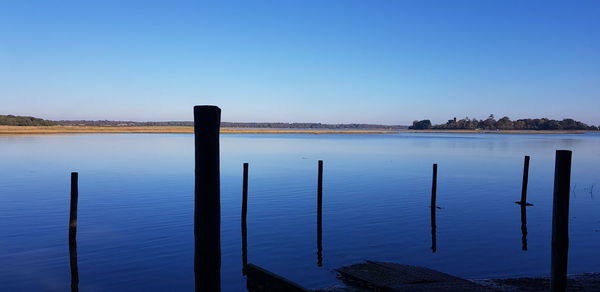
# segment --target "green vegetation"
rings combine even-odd
[[[272,122],[221,122],[221,127],[226,128],[274,129],[330,129],[353,130],[395,130],[406,129],[408,126],[398,125],[361,124],[334,124],[312,123],[294,123]],[[191,121],[177,121],[155,122],[112,121],[104,120],[91,121],[87,120],[62,120],[56,122],[60,125],[69,126],[140,126],[146,127],[169,126],[192,126],[195,124]]]
[[[430,120],[422,120],[420,121],[414,121],[412,126],[409,127],[409,129],[430,129],[432,128],[432,124]]]
[[[0,115],[0,125],[11,126],[68,126],[91,127],[194,127],[193,121],[175,121],[153,122],[118,121],[100,120],[64,120],[52,121],[26,116]],[[224,128],[273,129],[304,129],[351,130],[399,130],[406,129],[408,126],[398,125],[360,124],[355,123],[351,124],[334,124],[312,123],[294,123],[272,122],[222,122],[220,126]]]
[[[598,130],[598,126],[588,126],[587,124],[571,119],[564,119],[561,121],[544,118],[538,119],[521,119],[513,121],[508,117],[505,116],[498,120],[494,119],[494,115],[490,115],[487,119],[483,120],[471,119],[467,118],[459,120],[455,118],[444,124],[436,125],[432,126],[429,120],[414,121],[410,129],[441,129],[464,130]]]
[[[0,125],[17,126],[50,126],[58,124],[52,121],[26,116],[2,115],[0,116]]]

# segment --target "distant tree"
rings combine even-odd
[[[526,129],[527,125],[525,121],[523,120],[518,120],[513,122],[513,129],[521,130]]]
[[[496,128],[496,121],[493,114],[491,114],[488,118],[480,123],[480,128],[487,130],[495,130]]]
[[[577,124],[579,123],[572,119],[563,119],[560,123],[561,127],[566,130],[573,130],[577,129],[580,125]]]
[[[479,121],[475,118],[473,119],[471,119],[468,124],[467,128],[470,129],[478,129],[479,127]]]
[[[561,123],[555,120],[548,120],[544,122],[544,127],[543,125],[544,130],[557,130],[562,129]]]
[[[510,130],[514,128],[513,122],[506,116],[504,116],[504,117],[497,121],[495,126],[497,129],[504,130]]]
[[[408,128],[410,129],[431,129],[432,127],[431,121],[429,120],[422,120],[420,121],[413,121],[413,125]]]

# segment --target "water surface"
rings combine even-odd
[[[600,135],[472,134],[408,134],[228,134],[221,137],[222,223],[222,279],[224,291],[243,291],[240,213],[243,162],[250,162],[250,187],[248,213],[248,260],[307,287],[315,288],[336,284],[334,268],[368,259],[424,266],[469,278],[548,275],[549,271],[554,152],[558,149],[573,149],[569,273],[600,272],[600,202]],[[76,135],[1,136],[0,145],[0,291],[67,291],[70,286],[68,237],[69,197],[69,172],[80,172],[78,243],[80,287],[82,291],[138,291],[193,290],[193,136],[185,134],[88,134]],[[324,160],[323,239],[323,267],[317,267],[316,172],[318,159]],[[523,155],[531,155],[528,201],[535,205],[527,208],[527,248],[524,252],[520,207],[513,202],[520,199]],[[431,167],[434,162],[439,165],[436,224],[436,253],[432,252],[430,212]]]

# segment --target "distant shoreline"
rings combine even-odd
[[[142,134],[157,133],[190,134],[194,132],[194,128],[190,126],[0,126],[0,135],[32,135],[55,134],[83,134],[124,133],[138,133]],[[354,130],[322,129],[317,130],[307,129],[261,129],[231,128],[221,128],[221,134],[342,134],[369,134],[374,133],[378,134],[395,133],[399,131],[389,130]]]
[[[87,133],[91,134],[112,133],[159,133],[188,134],[193,133],[193,127],[187,126],[0,126],[0,135],[32,135],[55,134],[83,134]],[[406,133],[451,133],[466,134],[471,133],[488,134],[581,134],[592,131],[581,130],[567,131],[563,130],[553,131],[517,130],[492,131],[486,130],[380,130],[370,129],[362,130],[358,129],[354,130],[324,129],[299,129],[295,130],[287,129],[224,128],[221,128],[221,134],[383,134]]]

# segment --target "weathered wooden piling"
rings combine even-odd
[[[436,207],[437,185],[437,164],[433,164],[432,171],[433,171],[432,176],[432,182],[431,203],[430,207],[431,211],[431,236],[432,244],[431,249],[434,254],[437,250],[437,244],[436,237],[437,233],[436,218],[436,213],[437,205]]]
[[[437,168],[438,170],[437,164],[433,164],[432,186],[431,201],[431,206],[432,208],[436,208],[436,202],[437,184]]]
[[[322,201],[323,195],[322,191],[323,187],[322,188],[323,180],[323,161],[319,159],[318,164],[318,177],[317,200],[317,267],[323,267],[322,246]]]
[[[248,176],[249,164],[244,162],[243,167],[243,177],[242,198],[242,220],[246,222],[247,215],[247,211],[248,191]]]
[[[75,292],[79,291],[78,287],[79,281],[78,269],[77,250],[76,236],[77,226],[77,219],[78,197],[78,172],[72,172],[71,175],[70,205],[69,232],[69,251],[70,259],[71,281],[71,291]]]
[[[527,204],[527,196],[528,180],[529,168],[530,156],[525,156],[524,159],[523,179],[522,184],[522,191],[520,203],[521,205],[526,206]]]
[[[71,178],[70,201],[70,209],[69,228],[70,236],[72,232],[73,236],[76,234],[77,222],[78,195],[78,172],[71,172]]]
[[[242,269],[242,274],[246,276],[247,264],[247,212],[248,190],[248,167],[249,167],[248,163],[243,163],[243,176],[242,199],[241,223],[242,237],[242,260],[243,264]]]
[[[221,110],[215,106],[194,106],[194,115],[195,155],[195,195],[194,218],[195,252],[194,262],[195,266],[195,291],[220,291],[221,278],[220,273],[221,260],[220,243],[220,178],[219,135]]]
[[[569,240],[568,233],[570,184],[571,168],[572,152],[567,150],[556,150],[553,202],[552,229],[551,275],[551,281],[552,291],[566,291],[567,287],[567,275],[568,253]]]

